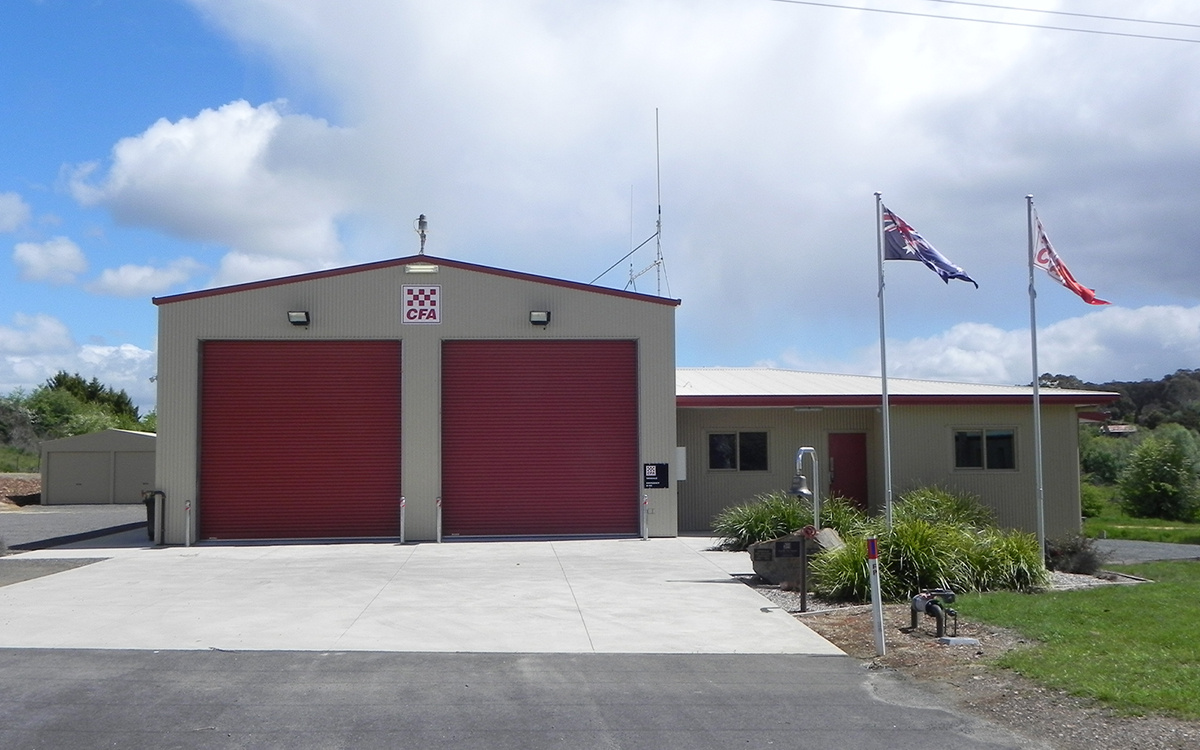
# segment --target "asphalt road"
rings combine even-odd
[[[1097,549],[1103,554],[1103,564],[1132,564],[1163,560],[1200,560],[1200,545],[1195,545],[1112,539],[1095,539],[1094,543]]]
[[[338,748],[539,750],[543,748],[649,750],[861,747],[972,750],[1031,747],[1004,730],[930,706],[918,688],[906,686],[893,675],[867,672],[858,661],[841,656],[704,655],[386,654],[382,653],[0,650],[0,746],[9,750],[119,748],[128,750],[174,748]]]
[[[50,506],[32,505],[16,510],[0,510],[0,539],[11,550],[48,548],[73,541],[101,536],[115,531],[128,529],[137,524],[146,525],[146,506],[140,504]]]

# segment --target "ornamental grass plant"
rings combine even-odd
[[[714,519],[712,527],[722,549],[733,551],[745,550],[752,544],[786,535],[807,525],[814,525],[811,501],[801,499],[781,490],[758,495],[751,501],[724,510]],[[868,525],[870,519],[850,501],[837,495],[820,501],[821,526],[833,528],[844,536]]]
[[[971,498],[935,488],[924,488],[902,495],[893,509],[893,524],[889,530],[884,519],[874,518],[850,535],[843,535],[846,546],[818,554],[810,562],[817,595],[836,600],[866,601],[870,595],[866,537],[874,534],[878,540],[881,594],[886,601],[904,600],[926,589],[947,588],[955,592],[1006,590],[1026,591],[1046,585],[1048,578],[1035,535],[996,528],[990,513]]]
[[[928,486],[903,494],[894,505],[892,529],[888,529],[885,519],[868,516],[847,499],[835,496],[821,501],[821,526],[835,529],[846,544],[841,548],[823,551],[809,559],[816,594],[835,600],[866,601],[870,594],[866,537],[877,536],[882,597],[890,601],[903,600],[925,589],[946,588],[959,592],[1003,590],[1027,591],[1046,585],[1048,578],[1035,535],[997,528],[992,512],[972,497]],[[722,549],[737,551],[747,549],[751,544],[779,537],[813,523],[811,503],[782,491],[760,494],[751,501],[722,511],[712,523]]]

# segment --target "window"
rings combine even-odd
[[[1010,470],[1015,469],[1015,431],[1011,429],[974,429],[972,430],[955,430],[954,437],[955,469]]]
[[[768,470],[768,445],[766,432],[751,432],[710,433],[708,439],[709,470],[764,471]]]

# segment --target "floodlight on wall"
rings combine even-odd
[[[308,311],[288,311],[287,316],[288,322],[295,326],[308,326],[310,323],[310,316]]]
[[[546,326],[550,322],[551,316],[551,311],[530,311],[529,318],[531,324],[539,326]]]

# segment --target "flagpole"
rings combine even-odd
[[[876,200],[876,214],[878,255],[878,288],[880,344],[882,404],[883,451],[884,467],[884,506],[887,530],[892,530],[892,479],[890,425],[890,409],[887,373],[886,348],[884,281],[884,249],[883,220],[881,192],[874,192]]]
[[[1036,493],[1037,532],[1038,542],[1044,564],[1046,552],[1046,539],[1044,513],[1043,459],[1040,398],[1040,376],[1038,363],[1036,313],[1035,268],[1034,262],[1036,242],[1034,220],[1033,195],[1027,195],[1028,262],[1029,270],[1030,326],[1031,355],[1033,382],[1033,410],[1034,458]]]

